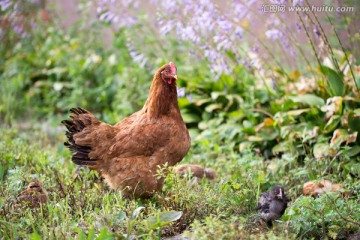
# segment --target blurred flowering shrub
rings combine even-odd
[[[309,72],[306,68],[321,61],[332,53],[332,47],[341,47],[336,39],[329,39],[329,36],[334,34],[332,27],[335,28],[348,38],[350,48],[355,42],[354,35],[358,33],[352,28],[356,22],[355,10],[356,4],[347,5],[343,2],[325,3],[335,9],[331,16],[320,8],[317,12],[301,10],[305,7],[310,7],[320,5],[315,1],[292,1],[288,0],[264,2],[231,0],[219,2],[211,0],[192,1],[186,0],[153,0],[146,3],[139,0],[124,0],[120,1],[108,0],[98,0],[97,12],[100,20],[118,28],[128,28],[128,41],[133,53],[133,59],[143,65],[148,64],[153,66],[155,50],[158,54],[158,48],[149,48],[143,44],[146,38],[152,37],[161,42],[160,51],[168,58],[174,58],[171,51],[172,45],[168,45],[169,39],[176,39],[181,45],[185,44],[189,47],[181,52],[182,57],[187,57],[188,62],[207,61],[211,72],[218,79],[221,74],[233,74],[235,68],[240,65],[246,66],[252,71],[259,71],[260,75],[270,76],[274,71],[290,72],[298,69],[302,72]],[[336,68],[338,59],[331,55],[331,64]],[[348,12],[335,11],[339,7],[349,6]],[[135,26],[141,31],[133,31]]]
[[[29,38],[32,30],[36,27],[36,22],[39,18],[44,21],[49,21],[47,13],[45,9],[45,0],[28,0],[24,1],[20,0],[0,0],[0,37],[3,47],[8,48],[10,47],[20,39],[25,38]]]

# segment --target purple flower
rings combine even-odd
[[[272,88],[276,91],[277,89],[277,85],[274,78],[272,76],[271,80],[272,84]]]
[[[134,9],[138,8],[139,3],[137,2],[139,1],[129,0],[116,1],[114,0],[99,0],[98,3],[96,10],[100,21],[103,21],[110,24],[115,25],[121,28],[122,27],[131,27],[137,23],[137,18],[127,11],[127,9],[133,8]],[[118,12],[111,11],[114,9],[121,9],[118,14]]]
[[[0,0],[0,7],[1,11],[5,11],[13,4],[11,0]]]
[[[282,35],[282,33],[277,29],[271,29],[266,31],[265,30],[265,34],[268,39],[276,40],[280,38]]]
[[[301,5],[301,7],[304,3],[304,0],[293,0],[293,6]]]
[[[141,67],[145,67],[146,63],[147,63],[148,59],[146,58],[144,53],[140,53],[137,51],[136,51],[135,47],[130,41],[130,39],[128,39],[127,45],[126,43],[128,50],[129,48],[129,53],[132,58],[134,62],[139,63],[139,64]]]
[[[191,95],[190,94],[186,94],[186,98],[190,101],[188,102],[193,102],[193,99]]]
[[[213,41],[214,39],[214,41],[217,46],[218,47],[216,47],[218,51],[222,50],[226,50],[225,51],[230,49],[232,45],[232,44],[229,40],[227,36],[221,35],[219,36],[214,36]]]
[[[185,88],[181,88],[177,87],[177,96],[180,98],[185,96],[186,95],[185,92]]]
[[[315,25],[313,30],[317,37],[320,37],[321,34],[319,29],[318,25]]]
[[[285,4],[289,1],[287,0],[272,0],[269,2],[276,4]]]

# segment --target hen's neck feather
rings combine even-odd
[[[157,118],[163,115],[167,115],[171,112],[172,114],[176,113],[180,113],[177,100],[177,92],[175,83],[170,85],[164,82],[161,78],[160,70],[155,75],[151,85],[149,95],[147,100],[144,106],[144,110],[147,115],[151,118]]]

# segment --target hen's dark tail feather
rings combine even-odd
[[[96,165],[96,161],[89,158],[89,154],[91,150],[91,146],[84,146],[76,144],[73,136],[77,133],[82,131],[86,126],[91,125],[91,118],[82,118],[82,121],[78,116],[82,114],[92,114],[85,109],[79,108],[70,108],[71,117],[70,115],[71,120],[64,120],[60,122],[67,128],[66,134],[68,141],[63,144],[70,149],[73,153],[72,160],[75,164],[80,165],[92,166]]]

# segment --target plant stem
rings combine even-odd
[[[337,205],[336,207],[336,202],[333,200],[335,199],[333,199],[327,195],[327,197],[331,202],[334,206],[334,208],[336,212],[339,216],[342,219],[347,222],[360,226],[360,223],[347,218],[342,215],[339,211]]]
[[[298,42],[294,36],[293,31],[290,30],[288,26],[284,21],[279,15],[276,15],[286,29],[289,34],[289,39],[291,39],[291,41],[296,47],[296,48],[300,53],[307,65],[307,66],[311,66],[310,62],[309,61],[305,55],[304,51],[303,50],[299,45]]]
[[[311,38],[307,29],[306,28],[305,24],[302,18],[297,11],[297,14],[301,22],[304,29],[309,42],[311,46],[313,51],[318,63],[319,67],[321,67],[321,63],[317,53],[315,47]]]
[[[330,52],[331,57],[334,64],[338,71],[341,72],[340,68],[333,52],[333,50],[329,42],[325,32],[322,26],[322,25],[313,11],[311,11],[311,12],[319,27],[322,33],[321,35],[320,35],[322,39],[323,39],[327,46]],[[313,25],[315,25],[315,24],[307,13],[305,11],[305,13],[309,18]],[[310,7],[308,0],[306,0],[307,5]]]
[[[328,14],[327,13],[326,11],[325,13],[332,27],[334,32],[341,47],[343,52],[344,52],[345,57],[350,69],[351,74],[353,79],[358,92],[359,92],[359,88],[357,84],[355,76],[351,65],[348,57],[344,47],[336,30],[335,27],[332,22]]]

